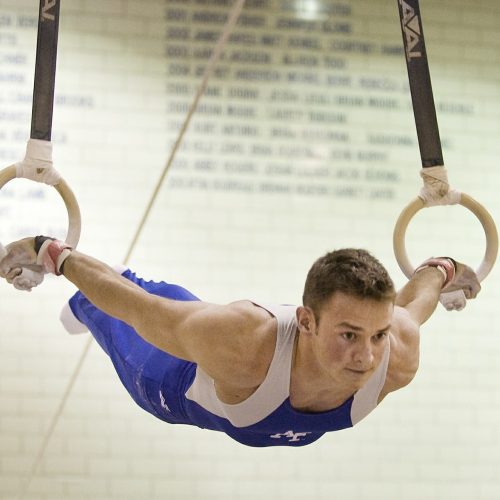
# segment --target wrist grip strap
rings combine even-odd
[[[37,253],[37,264],[41,265],[47,273],[49,272],[59,276],[65,260],[71,254],[72,247],[64,242],[43,236],[37,236],[35,239],[35,250]]]
[[[434,267],[441,271],[443,275],[444,279],[442,289],[445,289],[450,282],[454,280],[456,268],[454,260],[448,257],[439,257],[437,258],[430,258],[425,261],[416,269],[414,273],[416,273],[426,268],[430,267]]]

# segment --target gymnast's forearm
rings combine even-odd
[[[94,258],[74,250],[64,262],[63,275],[70,281],[98,308],[107,314],[129,324],[133,324],[140,298],[145,292],[139,287],[119,274],[106,264]]]
[[[395,304],[400,307],[405,308],[413,319],[420,325],[426,322],[436,309],[443,284],[443,274],[435,268],[430,267],[420,271],[414,275],[402,289],[397,294]]]

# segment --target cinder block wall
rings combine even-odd
[[[405,282],[392,253],[392,228],[401,209],[418,193],[420,164],[395,1],[281,2],[274,0],[249,1],[182,144],[128,264],[145,277],[179,282],[207,301],[224,302],[249,297],[284,303],[299,303],[305,274],[314,259],[329,249],[355,245],[372,250],[391,271],[399,287]],[[30,295],[0,284],[0,499],[15,499],[31,476],[25,498],[36,499],[277,499],[301,498],[366,500],[491,499],[500,498],[500,438],[498,273],[496,269],[484,283],[481,297],[458,314],[439,310],[423,329],[421,369],[411,386],[387,398],[378,410],[354,429],[329,435],[305,449],[249,449],[217,433],[163,424],[136,407],[126,395],[103,352],[92,345],[35,475],[29,473],[88,338],[67,336],[58,322],[59,309],[74,289],[62,279],[50,278]],[[80,249],[112,264],[122,262],[194,96],[230,6],[220,1],[109,0],[102,2],[75,0],[62,4],[53,143],[55,164],[77,193],[84,219]],[[500,149],[500,38],[497,31],[500,5],[482,0],[422,1],[422,11],[445,158],[452,185],[479,199],[497,219],[500,211],[498,160]],[[36,37],[37,1],[0,0],[0,160],[3,167],[22,159],[29,132]],[[431,255],[448,254],[477,267],[485,249],[480,224],[461,207],[427,210],[417,215],[408,232],[408,250],[415,263]],[[17,179],[0,191],[0,240],[4,243],[39,232],[64,237],[66,221],[63,204],[50,188]]]

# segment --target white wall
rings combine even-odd
[[[263,0],[250,3],[223,58],[188,132],[129,264],[144,276],[181,283],[206,300],[220,303],[251,296],[279,302],[299,302],[305,273],[314,259],[327,250],[349,245],[369,248],[386,264],[400,287],[405,281],[392,254],[392,228],[400,211],[420,190],[418,147],[408,91],[404,56],[400,53],[401,39],[396,3],[379,0],[321,2],[315,15],[306,9],[314,2],[297,2],[303,10],[295,14],[292,1]],[[324,499],[496,499],[500,497],[500,422],[498,297],[499,274],[496,269],[484,283],[481,297],[458,314],[439,310],[423,329],[421,370],[412,385],[389,398],[356,429],[331,434],[305,449],[253,449],[244,447],[217,433],[161,423],[137,408],[126,395],[103,352],[92,346],[25,498],[62,499],[251,499],[311,498]],[[225,14],[229,8],[219,1],[107,0],[103,2],[76,0],[62,4],[54,129],[55,164],[75,190],[84,216],[80,249],[111,263],[122,262],[186,112],[179,105],[191,102],[200,79],[196,69],[207,62],[202,50],[215,44],[193,40],[203,32],[220,33],[221,26],[200,13]],[[421,1],[439,122],[451,184],[479,199],[497,219],[500,210],[498,160],[500,150],[500,38],[497,31],[500,6],[486,0]],[[66,336],[58,322],[59,309],[73,289],[65,280],[52,278],[31,294],[23,294],[0,282],[0,498],[15,498],[28,474],[87,340]],[[22,158],[29,132],[36,35],[37,1],[0,0],[0,161],[5,167]],[[484,250],[482,230],[466,210],[456,207],[421,212],[408,232],[408,248],[413,261],[444,252],[478,266]],[[64,236],[65,212],[52,189],[17,180],[0,191],[0,242],[40,232]],[[243,80],[241,71],[270,72],[275,81]],[[289,29],[281,28],[284,19],[310,19],[314,23]],[[270,63],[240,62],[249,54]],[[291,138],[273,136],[272,128],[284,129]],[[323,105],[311,104],[311,94],[328,100]],[[256,136],[241,135],[241,126],[251,127]],[[323,21],[336,28],[337,34],[322,30]],[[310,67],[283,63],[293,57]],[[342,42],[354,42],[354,50],[341,50]],[[382,139],[410,144],[374,144]],[[296,44],[318,44],[318,48],[296,48]],[[253,117],[234,117],[234,108]],[[319,112],[334,122],[317,122]],[[371,81],[383,85],[382,89],[366,88]],[[305,82],[289,81],[295,71]],[[190,40],[175,39],[186,29]],[[393,107],[376,107],[383,98]]]

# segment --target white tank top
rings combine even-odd
[[[246,427],[257,423],[264,419],[279,407],[289,396],[291,369],[294,343],[297,333],[296,306],[262,305],[252,302],[257,306],[266,310],[276,318],[278,324],[275,351],[265,379],[255,392],[248,398],[242,402],[235,404],[227,404],[220,401],[216,394],[214,380],[205,373],[201,368],[197,366],[195,379],[185,394],[186,398],[195,402],[203,408],[213,414],[226,419],[235,427]],[[385,382],[390,352],[388,341],[383,358],[380,364],[364,386],[355,393],[351,409],[351,418],[353,426],[372,411],[377,405],[378,399]]]

